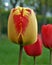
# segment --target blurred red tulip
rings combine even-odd
[[[24,45],[24,49],[27,54],[27,55],[32,56],[37,56],[41,55],[42,51],[42,41],[40,37],[40,35],[38,35],[38,38],[36,43],[34,44],[29,45],[25,46]]]
[[[52,48],[52,24],[46,24],[48,25],[43,25],[41,30],[42,38],[44,46],[48,48]]]

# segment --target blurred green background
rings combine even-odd
[[[7,33],[7,29],[8,17],[11,9],[17,6],[21,6],[28,7],[32,8],[36,13],[36,15],[38,23],[38,31],[41,35],[41,27],[44,23],[45,24],[51,23],[52,25],[52,0],[0,0],[0,65],[17,65],[18,61],[19,51],[19,45],[14,44],[10,41],[8,40]],[[37,57],[36,58],[36,64],[39,65],[49,65],[50,61],[49,63],[50,57],[49,58],[50,54],[50,53],[48,49],[43,46],[42,55]],[[28,64],[33,65],[34,64],[33,57],[31,57],[27,55],[26,54],[23,49],[22,61],[22,65],[30,65]]]

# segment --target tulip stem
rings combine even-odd
[[[34,57],[34,65],[35,65],[35,59],[36,57],[34,55],[33,59]]]
[[[52,64],[52,50],[50,50],[50,64]]]
[[[20,49],[19,56],[18,65],[21,65],[21,61],[22,55],[23,46],[21,45],[20,44]]]

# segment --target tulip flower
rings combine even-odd
[[[24,46],[24,49],[27,54],[27,55],[35,57],[36,56],[37,56],[41,55],[42,51],[42,41],[40,35],[38,35],[38,37],[37,41],[33,44],[28,45]]]
[[[25,45],[33,43],[37,41],[37,23],[36,16],[33,10],[29,8],[21,7],[15,7],[17,8],[13,8],[10,13],[8,21],[8,36],[11,41],[15,43],[20,44],[20,53],[19,58],[22,58],[21,57],[22,49],[23,45]],[[19,65],[20,65],[21,60],[19,59]]]
[[[33,43],[37,41],[37,23],[36,16],[33,10],[29,8],[21,7],[17,7],[13,9],[12,9],[9,16],[8,23],[8,36],[10,40],[18,44],[20,44],[21,38],[23,42],[23,45],[29,44]]]
[[[52,24],[47,24],[49,25],[43,25],[41,31],[42,35],[42,39],[44,43],[44,46],[48,48],[52,48]]]
[[[50,55],[51,59],[51,65],[52,63],[52,24],[46,24],[48,25],[43,25],[41,31],[43,43],[46,48],[50,49],[50,53],[51,57]]]

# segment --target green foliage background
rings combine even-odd
[[[8,40],[9,39],[5,36],[2,36],[0,39],[0,65],[18,65],[18,61],[19,51],[19,45],[17,44],[15,44]],[[42,51],[43,49],[42,54],[42,55],[36,57],[36,65],[49,65],[50,61],[49,62],[50,58],[49,55],[50,57],[50,53],[48,49],[43,46],[42,47]],[[22,64],[20,65],[30,65],[28,64],[33,65],[34,65],[33,57],[28,56],[23,49],[22,60]]]

